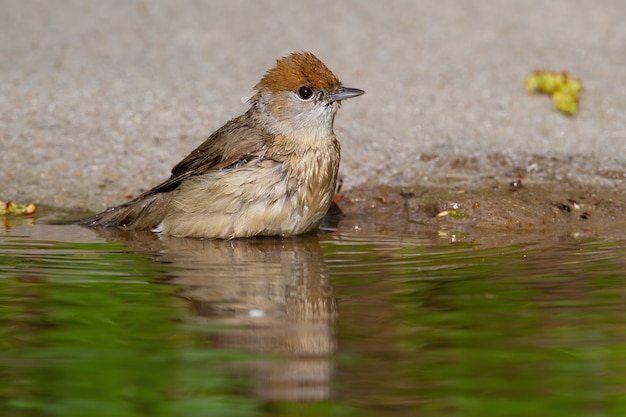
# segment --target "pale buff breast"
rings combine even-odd
[[[298,157],[280,162],[272,160],[255,160],[235,169],[214,171],[185,181],[171,201],[169,210],[156,231],[169,235],[212,238],[225,238],[248,237],[258,235],[280,235],[287,236],[305,233],[316,229],[329,207],[335,187],[338,163],[338,156],[329,158],[328,154],[320,155],[318,151],[309,151]]]

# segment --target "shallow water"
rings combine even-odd
[[[622,237],[599,234],[527,235],[518,233],[474,236],[416,225],[404,228],[360,227],[354,219],[335,232],[301,238],[216,241],[156,237],[148,233],[99,232],[74,226],[57,226],[9,222],[0,233],[0,408],[2,416],[267,416],[272,415],[419,416],[626,416],[626,244]]]

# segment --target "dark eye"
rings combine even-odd
[[[305,86],[301,86],[297,91],[297,95],[303,100],[307,100],[310,99],[313,95],[313,91],[309,88]]]

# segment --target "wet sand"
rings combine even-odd
[[[242,2],[105,2],[63,1],[62,5],[41,1],[8,0],[0,5],[0,45],[3,51],[0,91],[0,123],[3,138],[0,156],[0,200],[95,211],[120,203],[167,178],[170,168],[227,120],[245,111],[251,88],[277,58],[295,50],[310,50],[320,57],[348,86],[366,89],[367,94],[343,105],[334,124],[342,145],[343,211],[350,215],[399,216],[408,200],[410,218],[422,222],[466,222],[475,226],[529,228],[547,224],[623,224],[626,168],[626,95],[617,92],[626,82],[626,29],[622,21],[626,8],[622,0],[602,0],[591,5],[565,0],[550,1],[396,2],[390,5],[357,1],[317,2],[313,9],[308,2]],[[569,118],[553,110],[549,97],[526,94],[521,83],[525,75],[535,69],[566,70],[584,82],[579,114]],[[466,217],[435,216],[457,203]],[[522,189],[509,192],[509,183],[521,179]],[[558,204],[574,207],[582,207],[566,213]],[[405,200],[399,193],[416,196]]]

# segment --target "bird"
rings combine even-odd
[[[130,201],[108,209],[82,221],[82,225],[94,228],[114,227],[133,230],[148,230],[158,234],[208,239],[229,239],[259,236],[292,236],[315,232],[329,209],[336,187],[340,158],[340,145],[333,128],[336,113],[343,101],[364,94],[363,90],[345,87],[323,62],[310,52],[301,51],[279,58],[255,86],[247,112],[227,122],[174,167],[168,179]]]

